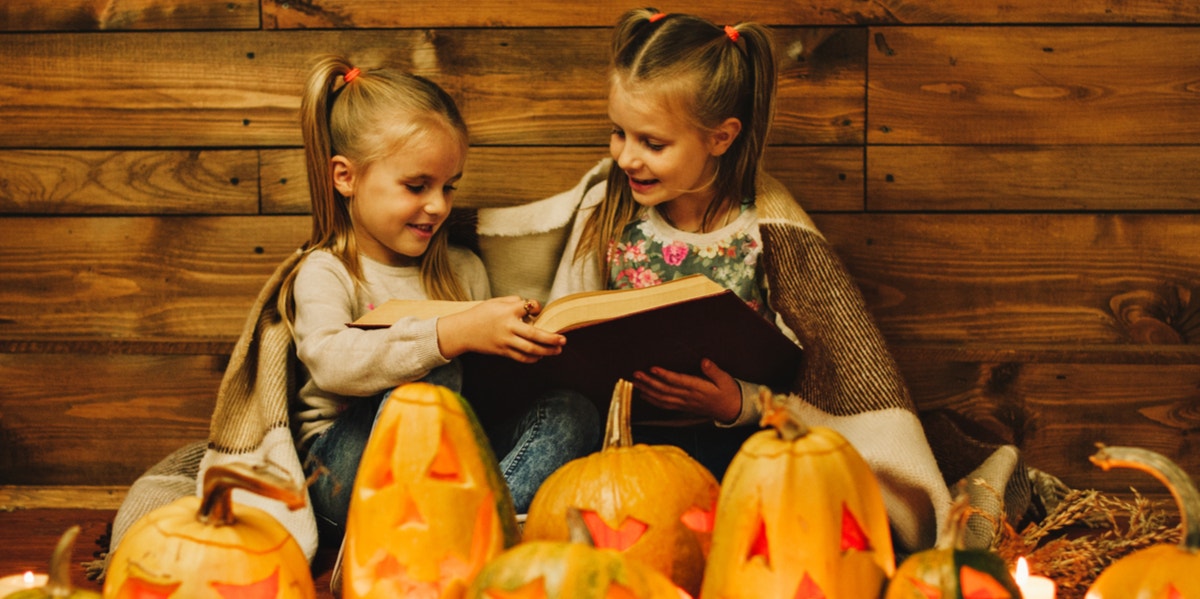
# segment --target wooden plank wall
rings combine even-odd
[[[782,62],[779,114],[767,162],[805,204],[859,281],[922,410],[950,409],[1023,450],[1028,462],[1083,488],[1156,490],[1156,483],[1133,472],[1100,473],[1085,460],[1096,442],[1139,445],[1163,452],[1200,476],[1200,350],[1200,221],[1200,4],[1173,0],[1047,2],[954,0],[698,0],[659,8],[699,13],[721,23],[752,19],[775,25]],[[564,189],[607,151],[604,69],[610,26],[629,5],[613,2],[352,0],[6,0],[0,17],[0,486],[123,486],[184,441],[203,438],[224,362],[256,292],[277,263],[306,238],[309,225],[296,109],[307,64],[319,53],[344,53],[360,64],[392,63],[434,78],[460,100],[474,140],[459,201],[472,206],[512,204]]]

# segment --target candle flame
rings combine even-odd
[[[33,571],[26,571],[23,576],[23,580],[26,588],[33,588],[36,582],[36,580]]]
[[[1024,584],[1028,581],[1030,574],[1028,564],[1026,558],[1022,556],[1018,558],[1014,575],[1015,580],[1019,586]]]

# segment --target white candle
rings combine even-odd
[[[37,574],[31,571],[24,572],[26,573],[12,575],[0,578],[0,598],[5,597],[10,594],[19,591],[34,588],[39,588],[45,586],[48,581],[48,575],[44,574]]]
[[[1056,599],[1056,586],[1053,580],[1047,577],[1031,575],[1025,557],[1020,557],[1017,562],[1016,569],[1013,575],[1016,582],[1021,591],[1023,599]]]

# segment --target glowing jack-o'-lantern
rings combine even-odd
[[[771,427],[749,437],[731,462],[722,484],[710,555],[701,596],[721,599],[774,597],[805,598],[832,597],[877,597],[894,568],[894,555],[885,509],[879,484],[861,456],[844,437],[829,428],[804,426],[788,402],[765,391],[760,398],[764,425]]]
[[[713,513],[719,491],[719,484],[708,470],[676,446],[632,444],[629,415],[633,386],[622,379],[616,385],[609,410],[605,440],[601,451],[565,464],[544,481],[532,501],[524,530],[524,540],[566,541],[569,536],[566,523],[567,508],[579,509],[597,547],[621,550],[630,558],[648,565],[667,575],[677,586],[694,595],[699,589],[711,535]]]
[[[100,599],[101,595],[94,592],[73,588],[70,570],[72,554],[76,538],[81,530],[79,526],[73,526],[61,536],[51,557],[47,583],[42,587],[23,590],[4,595],[4,599]]]
[[[527,541],[505,552],[487,564],[475,579],[466,595],[466,599],[690,599],[689,595],[677,587],[660,572],[617,551],[595,547],[587,526],[578,510],[572,508],[568,513],[569,542],[555,541]]]
[[[308,562],[298,543],[276,519],[261,509],[243,505],[233,506],[232,493],[237,488],[282,501],[292,510],[306,505],[306,492],[291,482],[269,473],[239,464],[211,466],[205,473],[203,496],[182,498],[147,514],[134,523],[114,552],[106,574],[104,597],[114,599],[158,599],[177,598],[246,599],[315,598],[315,590]]]
[[[1181,526],[1183,533],[1180,545],[1156,544],[1129,554],[1107,567],[1096,579],[1087,592],[1086,599],[1114,599],[1130,597],[1141,599],[1191,599],[1200,596],[1200,494],[1185,471],[1160,454],[1138,447],[1102,447],[1089,460],[1106,470],[1115,467],[1133,468],[1150,474],[1167,486],[1180,509]]]
[[[898,568],[888,587],[885,599],[955,599],[959,597],[983,599],[1021,599],[1020,591],[1006,563],[997,553],[983,549],[964,549],[963,538],[971,512],[968,495],[962,493],[952,505],[949,517],[934,547],[909,556]]]
[[[513,502],[487,439],[465,399],[447,388],[421,382],[400,386],[390,394],[366,446],[354,486],[347,522],[341,589],[345,598],[414,596],[459,597],[486,562],[519,540]]]

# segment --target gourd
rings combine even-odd
[[[621,379],[614,387],[602,449],[594,454],[573,460],[562,466],[544,481],[532,500],[524,530],[524,539],[562,541],[569,539],[566,518],[567,509],[574,507],[579,510],[597,547],[622,551],[631,559],[647,564],[667,576],[679,587],[693,595],[698,592],[703,575],[719,484],[707,469],[676,446],[633,444],[630,423],[630,403],[634,386]]]
[[[960,494],[952,505],[948,519],[939,535],[935,547],[911,555],[897,569],[888,587],[885,599],[956,599],[961,596],[976,599],[1021,599],[1021,593],[1004,560],[996,553],[983,549],[964,549],[963,538],[971,512],[968,495]]]
[[[1150,474],[1167,486],[1180,510],[1182,538],[1178,545],[1158,544],[1139,550],[1120,559],[1101,572],[1087,592],[1086,599],[1114,599],[1127,598],[1150,599],[1179,599],[1200,597],[1200,493],[1186,473],[1168,458],[1152,451],[1133,447],[1101,447],[1089,460],[1105,470],[1115,467],[1133,468]]]
[[[614,550],[596,548],[579,511],[572,508],[568,512],[569,541],[526,541],[506,551],[487,564],[475,579],[466,595],[467,599],[677,599],[690,597],[661,573]]]
[[[348,599],[363,597],[459,597],[485,563],[518,541],[519,536],[512,499],[485,434],[465,398],[447,388],[425,383],[411,383],[398,387],[388,396],[365,448],[354,485],[347,522],[342,575],[342,594]]]
[[[731,462],[722,483],[712,542],[701,596],[720,599],[776,597],[801,598],[831,597],[848,598],[877,598],[894,567],[894,556],[888,521],[879,484],[863,458],[844,437],[828,427],[806,427],[791,403],[764,390],[759,399],[764,429],[747,438]]]
[[[4,599],[100,599],[101,594],[93,592],[74,588],[71,581],[70,568],[72,554],[76,538],[81,530],[79,526],[72,526],[61,536],[51,557],[47,583],[43,587],[23,590],[5,595]]]
[[[166,598],[259,599],[315,597],[315,589],[308,562],[301,548],[283,525],[265,511],[251,506],[233,504],[232,493],[237,488],[284,502],[291,510],[304,507],[307,496],[304,489],[281,477],[243,464],[214,465],[205,472],[202,497],[185,497],[148,513],[134,523],[114,552],[106,576],[103,595],[107,598]]]

